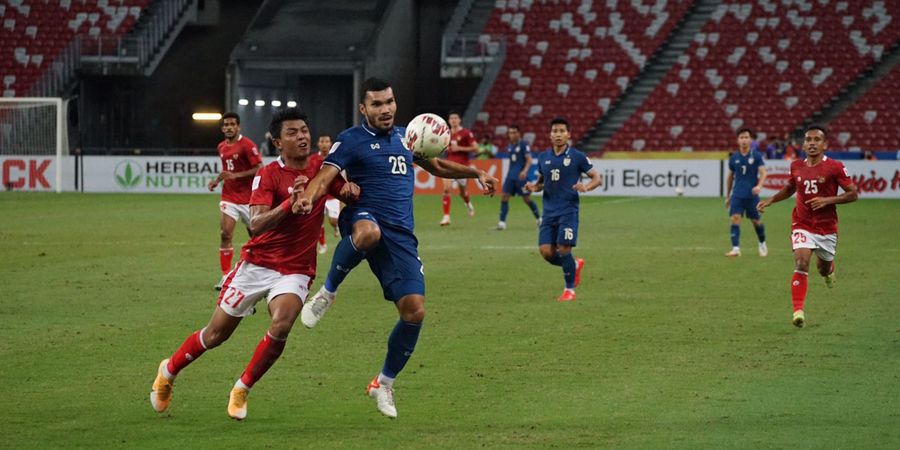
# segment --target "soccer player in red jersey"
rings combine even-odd
[[[339,237],[338,224],[339,215],[341,208],[341,201],[329,195],[326,196],[325,211],[328,221],[332,228],[334,237]],[[333,145],[331,137],[327,135],[319,135],[317,142],[317,149],[323,160],[327,157]],[[323,254],[327,252],[327,245],[325,237],[325,227],[323,223],[320,234],[317,249],[319,254]]]
[[[451,140],[446,159],[463,165],[468,166],[471,155],[478,151],[478,147],[477,142],[473,134],[467,129],[461,127],[461,117],[459,113],[455,111],[451,111],[448,115],[448,120],[451,130]],[[466,188],[466,180],[443,179],[443,195],[442,199],[443,213],[443,217],[440,223],[441,227],[450,225],[451,192],[454,184],[458,187],[460,196],[465,203],[469,216],[474,216],[475,211]]]
[[[240,118],[235,112],[228,112],[223,115],[221,128],[225,139],[218,144],[217,150],[222,162],[222,172],[213,180],[208,183],[208,189],[213,192],[220,183],[224,183],[219,207],[221,212],[220,223],[220,244],[219,248],[220,266],[223,276],[220,282],[214,286],[216,290],[220,290],[226,275],[231,268],[233,253],[232,238],[236,223],[239,219],[247,226],[249,235],[250,217],[249,203],[251,194],[251,181],[262,165],[262,159],[256,145],[249,139],[240,134]]]
[[[807,155],[806,159],[793,161],[790,167],[790,178],[787,185],[772,197],[759,203],[757,208],[761,213],[770,205],[797,193],[796,205],[792,214],[791,238],[795,262],[795,268],[792,280],[793,325],[803,327],[805,323],[804,307],[807,291],[807,278],[811,256],[815,252],[818,272],[823,276],[828,287],[833,288],[836,280],[834,260],[837,242],[838,220],[836,205],[855,201],[858,197],[857,187],[849,176],[843,164],[824,155],[827,145],[827,133],[824,127],[813,125],[806,129],[803,146]],[[838,196],[838,185],[845,191]]]
[[[209,349],[216,347],[228,339],[244,317],[251,315],[257,302],[265,298],[272,321],[245,370],[231,390],[227,411],[232,418],[240,420],[247,415],[247,397],[252,387],[281,355],[291,329],[305,302],[316,271],[316,240],[323,221],[324,198],[316,202],[310,214],[293,214],[290,209],[306,185],[321,169],[322,158],[312,150],[307,116],[294,107],[276,113],[271,120],[270,129],[275,145],[281,152],[279,159],[261,169],[253,181],[250,227],[253,236],[242,248],[241,259],[227,276],[211,319],[205,327],[191,334],[171,356],[160,363],[150,396],[151,405],[158,413],[168,409],[175,378],[179,372]],[[329,186],[328,192],[347,201],[358,199],[359,187],[338,177]]]

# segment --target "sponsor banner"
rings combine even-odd
[[[441,194],[443,191],[443,186],[442,179],[433,175],[417,166],[414,166],[415,170],[415,194]],[[492,159],[490,160],[471,160],[469,164],[482,170],[501,181],[497,188],[498,193],[502,186],[504,175],[508,167],[508,160],[504,159]],[[474,179],[459,180],[465,182],[470,194],[477,195],[482,192],[480,187]]]
[[[858,187],[861,199],[866,198],[900,198],[900,161],[848,161],[841,161],[845,166],[849,175]],[[764,188],[760,194],[763,198],[773,195],[787,184],[789,177],[790,161],[782,160],[766,161],[766,167],[768,175],[764,183]]]
[[[594,167],[603,178],[601,186],[583,195],[618,196],[704,196],[709,197],[720,196],[721,178],[720,173],[721,161],[709,160],[619,160],[591,159]]]
[[[221,160],[216,157],[141,157],[119,156],[85,156],[83,160],[84,168],[84,192],[129,192],[152,193],[210,193],[206,185],[218,176],[221,170]]]
[[[0,156],[0,180],[3,190],[34,191],[57,191],[57,157],[53,156]],[[62,169],[71,173],[72,158],[64,158]],[[71,190],[71,185],[63,182],[63,189]]]

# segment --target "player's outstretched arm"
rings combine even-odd
[[[320,170],[312,180],[308,184],[303,192],[297,197],[296,201],[292,207],[294,213],[308,214],[312,209],[312,205],[327,192],[332,182],[339,173],[338,169],[332,165],[328,164],[324,164]]]
[[[784,187],[778,192],[770,198],[760,201],[757,206],[757,210],[760,212],[764,212],[765,208],[773,204],[790,197],[794,194],[796,188],[793,184],[789,184]]]
[[[573,185],[573,189],[579,192],[587,192],[594,189],[599,186],[602,182],[602,176],[598,173],[596,169],[591,169],[587,174],[592,180],[586,185],[579,182]]]
[[[490,196],[494,193],[498,180],[479,169],[439,158],[432,158],[425,160],[416,160],[416,164],[433,175],[443,178],[451,178],[455,179],[462,178],[473,178],[478,180],[482,187],[485,194]]]

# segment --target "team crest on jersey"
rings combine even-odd
[[[826,180],[825,179],[824,177],[819,177],[817,180],[819,184],[824,184]]]
[[[755,159],[751,157],[750,159],[749,157],[748,163],[752,165],[753,164],[754,164]]]
[[[239,155],[238,154],[234,154],[233,156],[232,154],[232,158],[233,160],[237,160],[239,157]]]
[[[563,164],[566,168],[567,167],[570,165],[571,161],[572,160],[568,157],[566,157],[565,159],[564,157]]]

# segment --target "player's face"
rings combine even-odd
[[[752,138],[749,132],[743,132],[738,135],[737,140],[738,145],[741,150],[744,151],[748,150],[750,147],[752,142]]]
[[[448,121],[449,125],[453,128],[457,128],[459,127],[461,123],[461,119],[459,115],[455,114],[451,114],[450,116],[449,114]]]
[[[805,135],[803,147],[809,157],[816,157],[822,154],[827,149],[827,142],[824,133],[820,130],[814,130],[806,131]]]
[[[390,130],[394,124],[394,119],[397,107],[392,88],[388,88],[381,91],[367,91],[360,107],[360,111],[366,118],[369,125],[382,131]]]
[[[308,125],[302,120],[287,120],[282,123],[281,133],[278,139],[273,141],[282,154],[286,158],[302,158],[310,155],[311,149],[311,137]]]
[[[519,130],[515,128],[509,128],[507,133],[509,141],[514,144],[518,142],[521,138],[521,134]]]
[[[240,131],[240,126],[235,118],[226,118],[223,122],[221,130],[226,139],[234,139]]]
[[[327,136],[319,136],[317,143],[317,148],[320,154],[326,157],[332,145],[331,137]]]
[[[551,128],[550,134],[550,138],[552,145],[556,148],[561,148],[565,147],[568,143],[570,139],[570,133],[568,129],[565,124],[553,124]]]

